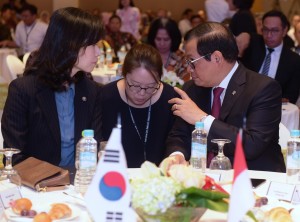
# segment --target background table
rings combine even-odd
[[[103,68],[96,68],[92,71],[92,75],[95,81],[99,83],[104,85],[111,82],[116,80],[122,77],[116,75],[117,68],[117,64],[112,67],[113,68],[107,68],[109,67],[105,65]]]
[[[6,64],[6,56],[9,55],[16,55],[17,57],[17,53],[16,49],[6,48],[0,48],[0,75],[4,81],[4,82],[9,83],[12,79],[10,73]]]
[[[299,129],[299,107],[294,104],[290,103],[284,103],[282,106],[282,116],[281,121],[290,131],[294,129]]]

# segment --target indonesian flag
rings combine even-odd
[[[248,173],[247,165],[245,159],[244,153],[242,145],[242,129],[240,129],[238,136],[237,134],[236,147],[234,161],[234,176],[232,189],[230,197],[230,202],[228,216],[228,222],[239,222],[245,215],[248,211],[250,209],[254,206],[255,202],[250,179]]]

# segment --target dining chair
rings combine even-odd
[[[22,60],[24,65],[26,66],[26,64],[31,52],[26,52],[28,53],[25,53]]]
[[[6,60],[7,66],[9,70],[11,76],[11,80],[17,79],[18,75],[22,75],[24,71],[25,67],[24,63],[16,56],[14,55],[7,55]]]

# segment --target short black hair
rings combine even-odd
[[[263,16],[262,21],[263,21],[268,17],[276,17],[280,18],[282,24],[282,28],[286,28],[287,26],[288,30],[290,28],[290,24],[287,18],[283,13],[284,12],[282,12],[278,10],[273,10],[266,12]]]
[[[37,15],[37,13],[38,11],[36,6],[31,4],[27,4],[23,5],[23,6],[20,11],[21,13],[28,10],[33,15]]]
[[[227,62],[235,62],[238,58],[238,48],[234,37],[231,31],[224,25],[220,23],[212,22],[207,22],[199,25],[194,28],[186,33],[184,41],[188,41],[194,38],[197,38],[197,51],[200,56],[208,55],[204,58],[208,61],[210,61],[210,54],[216,51],[220,51]]]

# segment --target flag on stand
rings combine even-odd
[[[100,159],[97,167],[95,175],[84,197],[86,202],[87,208],[95,222],[136,222],[136,214],[130,206],[131,198],[131,192],[128,175],[126,158],[121,141],[121,122],[119,117],[117,126],[113,129],[107,144],[103,155]]]
[[[234,162],[234,176],[232,188],[230,198],[229,210],[228,215],[228,222],[238,222],[244,217],[248,210],[249,210],[254,206],[255,202],[254,196],[253,194],[251,182],[249,177],[248,172],[247,166],[244,154],[242,143],[242,130],[241,128],[237,136],[235,153]]]

